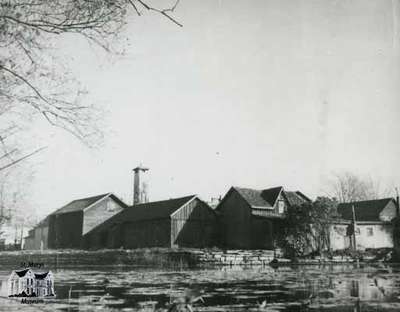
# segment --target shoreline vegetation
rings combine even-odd
[[[382,249],[359,251],[353,251],[347,250],[290,259],[284,257],[281,251],[265,250],[232,250],[183,248],[179,249],[163,248],[147,248],[128,250],[120,249],[84,250],[67,249],[59,250],[6,251],[0,252],[0,266],[15,268],[22,263],[43,263],[43,269],[49,268],[79,266],[132,266],[169,268],[191,268],[213,266],[261,266],[270,265],[274,266],[291,265],[334,264],[364,262],[372,263],[377,262],[393,262],[392,249]]]

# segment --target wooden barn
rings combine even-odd
[[[25,241],[23,249],[28,250],[43,250],[48,248],[48,243],[49,221],[49,216],[48,216],[42,220],[32,229],[28,232],[28,236],[25,237]]]
[[[50,215],[48,221],[48,246],[50,249],[61,248],[82,248],[82,237],[111,217],[125,209],[128,206],[117,197],[111,193],[75,200],[62,207]]]
[[[128,208],[122,211],[99,226],[84,236],[84,243],[86,247],[99,248],[118,248],[122,247],[128,249],[152,247],[210,247],[215,245],[216,216],[214,211],[204,202],[194,195],[185,197],[161,201],[138,204]]]
[[[232,187],[224,197],[216,209],[219,216],[219,222],[221,230],[221,239],[220,243],[224,248],[241,249],[273,249],[278,238],[281,234],[282,224],[288,206],[300,204],[311,200],[299,191],[293,192],[287,191],[282,187],[277,187],[261,190],[257,190],[248,188]]]

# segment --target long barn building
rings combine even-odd
[[[161,201],[138,204],[123,210],[95,228],[84,236],[84,246],[87,248],[118,248],[122,247],[127,249],[153,247],[166,247],[170,248],[179,247],[211,247],[217,244],[216,234],[217,222],[215,212],[204,202],[194,195],[190,196]]]

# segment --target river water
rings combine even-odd
[[[348,265],[272,267],[248,268],[234,267],[213,269],[185,270],[167,270],[126,267],[66,268],[53,269],[56,295],[56,299],[45,299],[45,303],[37,304],[38,309],[56,311],[166,311],[169,304],[189,290],[202,294],[204,302],[194,303],[194,311],[324,311],[339,312],[400,311],[400,266],[349,264]],[[0,295],[7,296],[7,279],[11,269],[0,268]],[[33,305],[23,305],[19,304],[17,310],[32,309]],[[4,305],[0,309],[6,311],[10,309]]]

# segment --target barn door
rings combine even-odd
[[[252,242],[251,246],[255,249],[267,249],[271,250],[274,249],[274,241],[273,224],[270,220],[262,218],[253,218],[252,223],[252,227],[251,231],[252,233],[251,238],[252,236]]]

